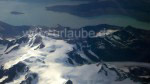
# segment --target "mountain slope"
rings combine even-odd
[[[29,26],[13,26],[8,24],[1,21],[0,22],[0,37],[5,38],[9,38],[7,37],[12,38],[14,38],[16,36],[23,35],[23,30],[24,32],[30,29],[32,28]]]
[[[149,64],[150,60],[148,58],[150,55],[149,51],[150,49],[150,40],[148,39],[150,36],[150,31],[137,29],[129,26],[124,28],[122,27],[115,26],[103,24],[101,25],[93,26],[89,26],[79,29],[72,29],[60,26],[56,28],[43,28],[37,27],[33,29],[25,30],[26,32],[25,34],[13,40],[4,39],[0,39],[0,84],[48,84],[52,83],[53,84],[63,84],[70,80],[76,84],[95,84],[99,83],[106,84],[146,84],[150,83],[149,79],[150,77],[150,69]],[[71,31],[76,31],[78,36],[79,32],[83,30],[89,32],[94,30],[95,34],[91,36],[85,37],[75,37],[74,35],[71,37],[67,35],[63,32],[61,36],[58,32],[62,31],[67,31],[67,34]]]

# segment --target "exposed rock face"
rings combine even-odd
[[[74,83],[70,80],[69,80],[64,84],[72,84]]]

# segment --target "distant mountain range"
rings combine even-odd
[[[0,36],[4,38],[6,38],[11,37],[9,38],[14,37],[16,37],[18,35],[22,35],[24,30],[24,32],[28,30],[29,30],[31,26],[15,26],[5,23],[1,21],[0,22]]]

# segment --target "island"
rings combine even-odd
[[[88,3],[84,4],[74,5],[58,5],[46,7],[46,9],[47,11],[62,12],[68,13],[76,16],[83,17],[93,17],[103,15],[119,15],[128,16],[140,21],[146,22],[150,22],[150,2],[147,0],[138,0],[140,1],[134,0],[95,0],[97,1],[92,1]]]
[[[12,13],[10,14],[16,15],[20,15],[25,14],[23,12],[13,11],[9,13]]]

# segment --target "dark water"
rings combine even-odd
[[[72,15],[65,13],[54,12],[50,11],[46,11],[45,8],[47,6],[59,5],[66,4],[74,5],[77,4],[86,3],[88,2],[74,1],[54,1],[47,3],[33,2],[29,2],[11,1],[0,1],[0,20],[8,23],[14,25],[38,25],[51,26],[55,26],[58,24],[60,24],[64,26],[68,26],[73,28],[77,28],[82,27],[88,25],[105,24],[109,24],[113,25],[124,26],[131,25],[138,28],[149,29],[150,29],[150,23],[146,23],[144,22],[138,21],[130,17],[118,15],[105,15],[97,17],[88,18],[84,18]],[[24,13],[25,14],[18,15],[14,15],[9,12],[15,11]]]

